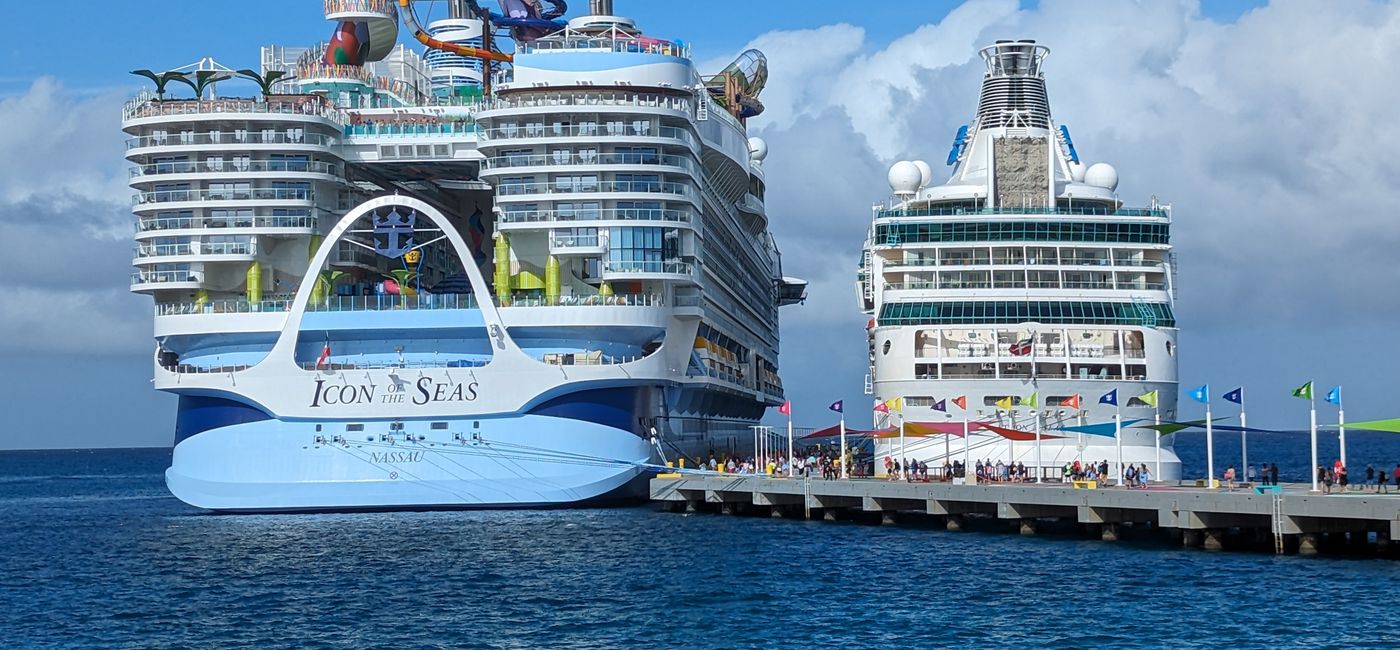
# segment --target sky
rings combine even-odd
[[[1396,403],[1394,324],[1400,320],[1400,156],[1400,135],[1390,127],[1400,94],[1391,72],[1400,60],[1400,5],[1365,0],[1245,2],[1050,0],[798,2],[615,0],[651,34],[687,40],[704,70],[717,70],[746,47],[763,49],[771,67],[764,112],[749,128],[769,142],[767,205],[788,273],[812,281],[806,305],[783,308],[781,368],[799,426],[826,426],[831,401],[864,404],[865,316],[857,311],[853,281],[871,204],[886,198],[885,172],[894,161],[919,158],[940,164],[958,125],[967,123],[975,107],[981,68],[976,48],[1000,38],[1034,38],[1052,48],[1046,72],[1054,119],[1071,127],[1077,148],[1087,162],[1111,162],[1120,172],[1119,195],[1130,205],[1146,205],[1154,196],[1174,206],[1173,240],[1179,260],[1180,384],[1183,390],[1209,382],[1216,394],[1242,384],[1255,426],[1306,427],[1307,407],[1288,392],[1305,381],[1344,386],[1350,420],[1400,415]],[[331,33],[316,0],[145,0],[140,12],[114,9],[111,2],[17,3],[8,10],[0,93],[0,273],[8,290],[0,310],[0,447],[163,446],[173,440],[174,398],[151,389],[151,300],[129,293],[132,218],[119,119],[121,103],[146,85],[127,70],[175,68],[207,55],[231,67],[256,67],[259,44],[313,44]]]

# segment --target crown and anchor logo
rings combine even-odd
[[[372,217],[373,231],[375,235],[375,252],[392,259],[401,258],[415,246],[414,236],[417,217],[416,211],[411,210],[406,214],[400,212],[398,207],[394,207],[386,214],[375,213]]]

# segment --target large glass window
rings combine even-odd
[[[1162,303],[1028,301],[951,301],[947,302],[909,302],[887,303],[881,308],[878,321],[882,325],[1009,324],[1017,324],[1031,321],[1050,324],[1084,324],[1176,327],[1175,320],[1170,305]]]
[[[608,260],[610,269],[616,271],[659,272],[663,270],[663,262],[677,259],[679,238],[676,230],[654,227],[614,227],[609,229],[609,241]]]
[[[880,224],[876,226],[876,244],[1012,241],[1048,241],[1114,243],[1169,244],[1169,223],[1092,223],[1029,221],[1023,222],[1009,221],[1005,222],[956,222]]]

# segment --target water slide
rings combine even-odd
[[[393,0],[324,0],[324,12],[327,19],[339,21],[323,56],[323,62],[329,65],[345,65],[362,66],[370,62],[381,60],[391,52],[397,41],[398,33],[398,19]]]
[[[419,24],[411,4],[412,0],[397,0],[405,25],[412,31],[414,38],[426,47],[444,51],[462,56],[501,62],[509,62],[514,59],[511,55],[485,49],[449,43],[433,38]]]
[[[758,50],[750,49],[741,53],[737,59],[717,74],[707,80],[706,85],[711,95],[737,117],[744,118],[755,116],[763,112],[764,108],[758,97],[766,85],[768,74],[766,56]]]
[[[528,43],[548,34],[564,28],[566,24],[559,20],[567,11],[567,4],[562,0],[545,0],[553,6],[549,11],[543,10],[540,0],[497,0],[503,15],[491,15],[491,23],[511,28],[513,39],[519,43]]]

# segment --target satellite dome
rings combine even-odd
[[[1113,166],[1106,163],[1096,163],[1088,167],[1084,176],[1086,184],[1107,189],[1111,191],[1115,191],[1119,181],[1118,174]]]
[[[892,165],[887,175],[887,179],[891,188],[896,195],[912,195],[918,190],[923,182],[923,176],[921,171],[915,163],[910,161],[900,161]]]
[[[747,142],[750,159],[756,162],[762,162],[766,157],[768,153],[768,146],[764,140],[758,137],[750,137]]]
[[[933,177],[931,167],[926,161],[920,160],[916,160],[912,162],[919,168],[921,175],[921,182],[919,187],[923,188],[930,184]]]
[[[1071,161],[1068,165],[1072,181],[1083,183],[1085,178],[1087,167],[1084,163],[1077,161]]]

